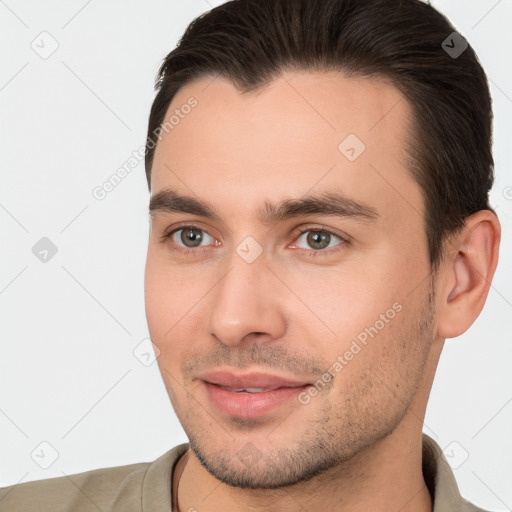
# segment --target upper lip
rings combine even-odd
[[[201,374],[198,378],[208,383],[235,389],[248,388],[276,389],[282,387],[300,387],[310,384],[306,381],[302,381],[294,380],[266,373],[255,372],[247,373],[235,373],[224,370],[213,370]]]

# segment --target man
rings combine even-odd
[[[146,160],[152,222],[145,277],[146,311],[152,342],[160,349],[158,364],[173,407],[191,443],[176,446],[154,461],[7,487],[0,492],[2,510],[125,511],[293,511],[303,510],[400,511],[482,511],[461,497],[452,472],[434,440],[421,432],[427,401],[445,339],[465,333],[482,310],[497,263],[501,227],[487,200],[493,177],[490,98],[485,76],[473,51],[442,15],[420,0],[234,0],[194,20],[160,69],[157,94],[149,119]]]

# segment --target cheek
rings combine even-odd
[[[420,318],[426,314],[417,303],[411,303],[406,307],[398,308],[392,319],[383,325],[374,321],[362,331],[364,335],[364,342],[355,337],[349,342],[348,350],[342,353],[343,359],[335,380],[336,391],[330,399],[331,403],[344,403],[348,409],[340,409],[340,417],[349,416],[351,411],[357,414],[351,417],[367,421],[368,425],[381,428],[385,425],[392,426],[402,415],[413,398],[420,381],[428,353],[430,337],[428,332],[420,328]]]
[[[374,258],[372,263],[365,261],[354,262],[335,268],[328,269],[322,268],[314,269],[307,272],[298,272],[285,278],[299,300],[291,295],[290,299],[294,304],[293,313],[295,322],[302,324],[302,328],[317,333],[314,349],[318,350],[318,342],[325,334],[326,347],[340,350],[353,338],[371,326],[402,297],[403,277],[392,264],[388,265],[383,260],[378,265]]]
[[[152,341],[156,344],[160,351],[157,361],[162,375],[169,391],[177,386],[176,382],[170,375],[181,381],[181,366],[190,350],[198,347],[205,338],[201,334],[200,330],[205,328],[204,305],[208,299],[205,294],[213,285],[204,272],[198,272],[194,265],[172,266],[158,250],[149,250],[147,260],[145,272],[145,307],[147,322]]]
[[[342,270],[334,268],[330,274],[309,275],[308,279],[296,277],[290,286],[309,308],[299,303],[293,314],[298,337],[308,345],[306,350],[318,355],[333,372],[340,376],[336,380],[344,390],[354,382],[361,386],[382,385],[380,381],[372,381],[371,374],[376,371],[391,388],[393,379],[407,371],[408,364],[417,364],[413,359],[419,357],[415,347],[404,346],[408,342],[414,344],[415,331],[410,327],[418,313],[417,294],[422,288],[411,294],[410,273],[400,271],[406,267],[395,264],[395,259],[391,257],[382,257],[379,264],[362,261],[353,264]]]
[[[144,283],[145,297],[145,311],[149,329],[154,342],[160,339],[169,327],[169,319],[167,313],[172,310],[172,304],[169,304],[169,300],[173,298],[174,294],[168,285],[169,283],[164,278],[162,270],[153,251],[149,248],[146,263]]]
[[[169,337],[180,319],[193,307],[194,301],[197,302],[198,290],[200,285],[190,274],[190,270],[182,270],[166,261],[160,250],[149,248],[147,257],[144,283],[145,293],[145,307],[148,324],[151,334],[157,339]]]

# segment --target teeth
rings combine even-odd
[[[241,392],[258,393],[266,391],[269,391],[269,389],[259,388],[240,388],[234,389],[236,388],[230,388],[222,386],[223,388],[233,392]]]

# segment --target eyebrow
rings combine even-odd
[[[349,217],[364,220],[374,220],[380,217],[376,209],[366,204],[353,200],[338,192],[330,192],[326,191],[322,193],[298,198],[286,199],[277,203],[264,202],[264,207],[257,212],[258,220],[263,224],[271,224],[291,218],[310,215],[321,215],[339,217]],[[159,213],[188,213],[221,222],[221,217],[214,207],[208,202],[189,196],[183,195],[172,189],[166,187],[150,198],[149,210],[150,216]]]

